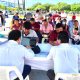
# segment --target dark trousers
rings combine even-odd
[[[24,67],[22,75],[25,80],[26,76],[30,74],[31,70],[31,66],[27,65],[24,65]]]
[[[36,31],[36,33],[39,39],[39,43],[43,42],[42,41],[42,33],[41,35],[40,31]]]
[[[27,65],[24,65],[23,73],[22,74],[24,80],[28,74],[29,75],[31,71],[31,66]],[[19,78],[15,78],[17,79],[13,79],[16,80],[21,80]]]
[[[74,41],[76,40],[72,39],[72,44],[74,44],[75,46],[75,44],[79,45],[80,44],[80,40]]]
[[[51,69],[47,71],[47,75],[50,80],[55,80],[55,75],[54,70]]]

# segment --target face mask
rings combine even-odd
[[[65,25],[67,23],[63,21],[62,24]]]

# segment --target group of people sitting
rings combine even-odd
[[[54,68],[53,70],[49,70],[48,69],[47,74],[50,80],[54,80],[55,78],[55,74],[58,73],[79,73],[78,64],[80,53],[80,52],[77,48],[70,44],[69,43],[70,38],[74,44],[76,43],[75,36],[75,35],[79,35],[79,28],[78,21],[73,18],[75,17],[71,18],[74,20],[69,21],[69,26],[67,25],[67,21],[66,19],[60,20],[62,19],[58,19],[59,22],[54,25],[54,26],[50,23],[52,23],[49,19],[51,19],[50,16],[48,20],[47,19],[43,19],[41,25],[40,23],[35,21],[35,18],[30,18],[30,19],[28,22],[26,19],[20,20],[18,14],[18,13],[14,16],[13,17],[13,24],[11,28],[13,30],[9,33],[8,37],[8,41],[0,45],[0,66],[16,66],[22,74],[24,79],[25,79],[26,76],[29,75],[29,74],[31,70],[31,66],[26,64],[25,65],[25,60],[30,59],[35,57],[35,53],[36,54],[40,53],[40,49],[37,43],[42,43],[42,38],[46,36],[43,36],[46,34],[47,39],[45,39],[46,44],[47,43],[49,43],[53,46],[50,51],[47,57],[44,58],[47,60],[49,60],[50,59],[54,61]],[[30,41],[32,37],[35,38],[35,42],[33,39],[32,45],[23,45],[25,41],[22,39],[26,38],[30,38]],[[19,80],[17,76],[12,72],[11,74],[13,75],[10,77],[14,79],[12,80]],[[73,26],[72,28],[72,24],[73,22]],[[71,29],[73,31],[71,32]],[[73,33],[74,34],[70,34],[72,33]],[[60,16],[58,17],[60,18]],[[33,44],[34,43],[36,44]]]
[[[57,45],[56,39],[57,39],[58,32],[63,31],[65,31],[69,34],[71,41],[72,44],[79,44],[80,43],[79,38],[80,40],[79,36],[80,30],[78,19],[77,21],[76,18],[75,14],[73,14],[72,19],[72,20],[67,21],[67,18],[64,18],[59,15],[61,14],[57,14],[57,16],[54,16],[53,14],[53,16],[49,14],[48,17],[49,18],[45,18],[35,19],[40,16],[39,15],[39,14],[43,15],[39,12],[36,12],[35,16],[31,16],[28,20],[26,19],[21,20],[23,19],[19,19],[18,13],[16,13],[13,17],[13,25],[11,27],[12,30],[23,30],[23,26],[25,22],[30,22],[30,26],[29,27],[31,28],[26,30],[34,30],[34,33],[35,31],[38,38],[38,41],[39,43],[46,42],[50,43],[52,45]],[[44,40],[43,42],[43,38],[45,38]],[[37,15],[39,16],[36,16]]]

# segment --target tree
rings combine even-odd
[[[4,5],[0,5],[0,8],[4,10],[5,10],[5,6]]]
[[[41,3],[37,3],[31,7],[33,11],[34,9],[35,11],[35,8],[39,5],[43,5]]]
[[[74,11],[80,11],[80,4],[72,4],[71,6],[71,10]]]
[[[50,5],[50,10],[54,10],[54,11],[58,10],[58,6],[54,5],[52,5],[51,7]]]
[[[46,10],[46,7],[43,5],[38,5],[35,9],[35,10],[39,9]]]
[[[71,5],[66,5],[63,7],[62,8],[61,10],[71,11]]]
[[[58,2],[60,3],[54,4],[56,5],[47,3],[45,4],[37,3],[31,7],[27,9],[30,10],[35,10],[39,9],[48,10],[46,11],[52,10],[57,11],[55,10],[62,11],[60,10],[71,11],[80,11],[80,3],[74,4],[70,4],[72,5],[62,2]]]
[[[52,5],[48,3],[47,3],[42,6],[44,6],[46,11],[50,11],[49,10]]]
[[[59,11],[62,10],[63,7],[67,5],[67,3],[61,2],[60,2],[55,6],[57,6]]]

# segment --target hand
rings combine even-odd
[[[31,46],[26,46],[26,48],[31,49]]]

